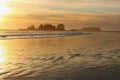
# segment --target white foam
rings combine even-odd
[[[23,31],[25,32],[21,31],[17,32],[19,31],[10,31],[8,32],[1,32],[0,35],[0,39],[16,39],[17,37],[17,39],[21,38],[19,39],[24,38],[45,38],[58,37],[72,36],[73,36],[85,34],[89,34],[87,33],[82,33],[78,31],[73,31],[75,32],[71,31],[56,31],[52,32],[54,31],[50,32],[46,32],[40,31],[42,32],[38,31]]]

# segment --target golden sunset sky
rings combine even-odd
[[[96,27],[100,27],[105,30],[120,30],[120,0],[0,0],[0,29],[13,29],[24,28],[32,24],[36,25],[37,26],[42,23],[49,23],[53,24],[64,23],[68,29],[71,28],[79,28],[89,26]]]

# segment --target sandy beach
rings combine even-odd
[[[41,38],[33,39],[35,38],[29,39],[12,39],[0,40],[0,76],[1,80],[120,80],[120,33],[118,32],[97,32],[92,34],[84,35],[69,36],[61,37]]]

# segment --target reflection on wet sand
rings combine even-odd
[[[95,34],[83,36],[61,37],[63,38],[50,38],[30,39],[22,39],[4,40],[0,40],[0,78],[4,80],[111,80],[116,79],[114,80],[119,80],[120,68],[120,45],[120,38],[117,33],[99,33]]]
[[[3,51],[5,51],[3,47],[0,47],[0,63],[4,62],[4,56],[5,52]]]

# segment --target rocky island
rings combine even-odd
[[[79,30],[84,31],[97,32],[101,32],[102,30],[98,27],[85,27]]]
[[[65,27],[64,24],[59,24],[56,26],[55,26],[51,24],[40,24],[37,28],[33,25],[28,26],[26,29],[19,29],[22,30],[33,30],[46,31],[65,31]]]

